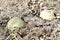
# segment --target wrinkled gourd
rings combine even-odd
[[[9,20],[9,23],[8,21],[6,28],[7,26],[7,30],[8,29],[12,32],[18,28],[22,28],[26,27],[26,24],[25,23],[21,18],[17,17],[13,17],[13,18]]]
[[[55,16],[52,10],[44,10],[40,13],[40,17],[46,20],[52,20],[56,17]]]

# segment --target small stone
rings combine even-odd
[[[55,16],[53,12],[53,10],[44,10],[40,13],[40,17],[46,20],[52,20],[56,17]]]

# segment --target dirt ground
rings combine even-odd
[[[60,0],[0,0],[0,40],[60,40]],[[21,29],[16,33],[15,34],[16,38],[15,39],[13,35],[9,36],[10,34],[8,29],[6,29],[7,22],[13,17],[21,17],[26,23],[26,28]],[[48,21],[41,18],[39,16],[42,10],[46,10],[44,9],[50,10],[54,10],[54,13],[56,17],[57,18],[51,21]]]

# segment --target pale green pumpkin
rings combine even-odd
[[[8,21],[10,22],[8,22],[6,27],[12,32],[13,31],[17,29],[18,28],[22,28],[26,27],[26,24],[25,23],[21,18],[17,17],[13,17],[13,18]]]

